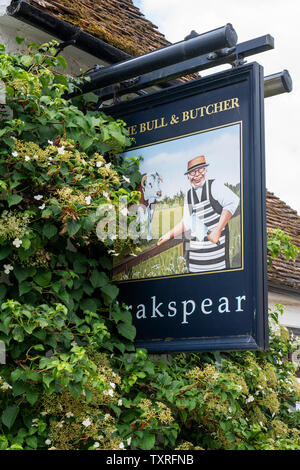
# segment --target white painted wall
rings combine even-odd
[[[275,304],[281,304],[285,306],[284,315],[280,316],[279,320],[281,324],[287,327],[300,328],[300,298],[289,294],[280,294],[268,291],[268,298],[269,308],[275,307]]]
[[[57,39],[40,30],[29,25],[21,21],[11,17],[5,14],[6,8],[10,3],[10,0],[0,0],[0,43],[5,45],[8,52],[13,52],[21,48],[15,40],[16,35],[17,36],[28,39],[32,42],[35,42],[39,44],[47,42],[52,39]],[[66,60],[68,64],[68,73],[75,76],[80,74],[82,71],[87,70],[94,66],[95,64],[108,65],[108,64],[93,56],[72,46],[68,46],[61,54]]]

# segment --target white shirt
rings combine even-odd
[[[222,208],[228,210],[233,216],[239,204],[239,197],[235,193],[222,183],[214,180],[211,185],[211,194],[214,199],[219,202]],[[188,205],[187,198],[187,194],[186,192],[184,202],[183,218],[182,220],[186,231],[191,229],[191,217]],[[197,194],[199,201],[201,201],[202,190],[205,184],[198,188],[194,188]]]

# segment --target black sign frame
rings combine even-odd
[[[159,353],[180,351],[253,350],[268,348],[267,268],[265,193],[264,115],[264,76],[262,66],[255,62],[230,70],[212,75],[113,106],[108,111],[113,117],[124,120],[136,139],[135,149],[139,149],[165,140],[179,138],[188,134],[181,124],[171,127],[171,116],[179,116],[187,102],[207,104],[213,102],[211,97],[220,102],[236,96],[240,97],[240,106],[227,112],[219,113],[198,121],[190,131],[195,133],[242,121],[243,133],[243,167],[241,174],[243,189],[241,196],[243,215],[242,241],[244,261],[241,269],[222,272],[215,271],[195,277],[189,275],[117,282],[120,292],[119,301],[124,301],[133,313],[133,321],[137,329],[136,347],[145,348],[152,353]],[[208,298],[215,304],[216,300],[212,298],[212,285],[219,292],[216,298],[223,294],[234,303],[245,293],[246,305],[241,313],[236,306],[236,312],[231,310],[231,303],[224,315],[215,310],[211,316],[201,313],[193,312],[187,326],[182,320],[175,323],[174,317],[156,307],[161,304],[164,310],[169,300],[174,298],[179,306],[187,299],[191,299],[191,283],[196,290],[195,299],[200,292],[211,292],[203,297]],[[139,126],[163,115],[165,120],[157,122],[167,125],[159,127],[153,132],[138,133]],[[148,313],[138,319],[135,306],[143,302]],[[197,306],[204,301],[202,295]]]

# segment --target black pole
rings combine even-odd
[[[237,42],[237,34],[230,23],[220,28],[204,33],[192,38],[171,45],[143,55],[120,63],[109,66],[89,74],[89,78],[81,84],[77,90],[68,95],[69,98],[99,89],[105,86],[111,85],[161,68],[205,54],[222,49],[234,46]]]

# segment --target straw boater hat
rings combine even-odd
[[[188,162],[187,171],[185,174],[185,175],[189,173],[195,169],[198,168],[208,167],[206,166],[210,165],[206,163],[205,156],[199,156],[195,157]]]

